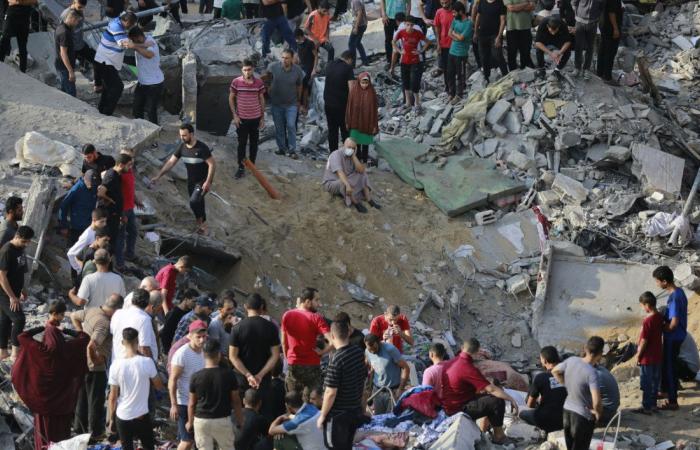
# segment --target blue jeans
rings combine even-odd
[[[640,368],[641,372],[640,381],[640,387],[643,393],[642,407],[647,410],[656,407],[657,397],[661,375],[661,365],[641,365]]]
[[[128,221],[120,227],[117,241],[114,247],[117,268],[124,266],[124,256],[131,257],[135,256],[135,245],[138,232],[138,227],[135,213],[133,209],[131,209],[124,212]],[[126,252],[123,250],[126,246]]]
[[[63,69],[57,69],[58,74],[62,91],[76,98],[76,87],[75,82],[69,82],[69,74],[67,70]]]
[[[275,127],[275,137],[279,151],[282,151],[291,153],[296,151],[296,132],[297,106],[281,106],[271,105],[271,110]]]
[[[358,34],[350,34],[348,42],[348,50],[351,52],[353,60],[353,66],[356,60],[356,52],[359,52],[362,63],[366,65],[369,63],[364,47],[361,41],[366,30],[367,26],[358,27]]]
[[[282,37],[288,44],[291,49],[295,51],[297,50],[296,40],[287,20],[284,16],[279,16],[274,18],[268,18],[263,26],[262,30],[263,50],[262,49],[263,57],[270,53],[270,37],[275,30],[279,30]]]

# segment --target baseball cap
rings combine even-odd
[[[190,333],[195,332],[201,330],[207,330],[208,326],[205,321],[199,320],[195,320],[189,325],[188,330]]]
[[[198,306],[202,306],[212,308],[214,307],[215,303],[211,298],[206,295],[201,295],[196,299],[196,303]]]

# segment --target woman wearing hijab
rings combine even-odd
[[[350,136],[358,145],[357,157],[362,163],[367,164],[368,160],[368,151],[369,145],[373,143],[373,136],[379,133],[378,122],[378,113],[377,96],[368,72],[363,72],[359,75],[357,80],[350,81],[350,85],[347,105],[346,110],[346,125],[348,130],[350,130]]]
[[[34,415],[34,437],[36,450],[43,450],[53,443],[71,438],[70,429],[74,411],[76,406],[79,388],[87,371],[87,345],[90,339],[86,333],[59,329],[65,307],[63,303],[61,308],[50,308],[64,310],[56,314],[52,314],[45,327],[39,327],[22,333],[17,337],[20,343],[19,354],[12,370],[12,382],[19,396]],[[44,335],[40,342],[33,337],[43,331]],[[64,337],[64,333],[75,337],[69,341]]]

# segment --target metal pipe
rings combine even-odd
[[[685,204],[681,214],[683,218],[687,217],[689,213],[699,186],[700,186],[700,168],[697,173]],[[669,245],[674,245],[677,240],[681,228],[681,224],[677,224],[674,229],[668,242]]]
[[[165,5],[159,7],[137,12],[135,14],[137,18],[147,17],[164,12],[168,11],[171,7],[171,5]],[[111,19],[107,20],[104,20],[100,22],[84,27],[82,31],[88,31],[101,28],[106,27]]]

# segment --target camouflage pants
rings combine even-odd
[[[320,365],[289,365],[286,380],[286,387],[288,392],[294,390],[301,393],[305,387],[309,388],[321,385],[321,369]]]

